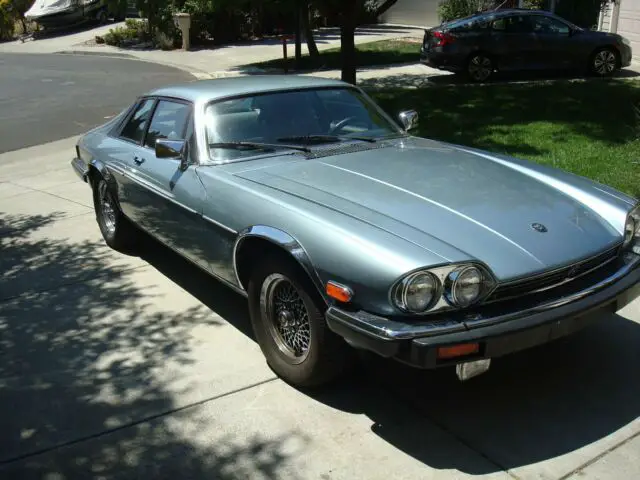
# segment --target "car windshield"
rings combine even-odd
[[[357,141],[371,143],[381,139],[402,135],[403,131],[374,104],[357,90],[339,87],[333,88],[313,89],[259,94],[215,102],[208,105],[205,111],[206,134],[211,159],[215,161],[229,161],[279,149],[280,144],[284,150],[295,145],[311,147],[323,144]]]

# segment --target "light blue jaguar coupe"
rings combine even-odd
[[[132,248],[143,230],[248,298],[254,334],[271,368],[283,379],[297,386],[321,385],[346,370],[355,347],[420,368],[453,367],[462,381],[489,370],[491,359],[563,337],[625,306],[640,294],[640,211],[637,200],[604,185],[556,169],[471,148],[416,137],[408,133],[417,125],[417,113],[408,109],[392,119],[359,88],[339,81],[302,76],[251,76],[192,82],[155,90],[135,100],[129,109],[79,139],[71,166],[92,189],[98,226],[107,244],[116,249]]]

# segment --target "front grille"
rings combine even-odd
[[[496,289],[486,301],[491,302],[499,301],[530,294],[538,291],[550,289],[573,280],[591,271],[595,271],[603,267],[619,256],[621,246],[619,245],[615,247],[597,255],[568,266],[564,267],[532,277],[500,285]]]

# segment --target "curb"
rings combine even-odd
[[[211,74],[205,71],[168,62],[158,61],[141,58],[133,54],[116,52],[94,52],[86,50],[62,50],[51,53],[53,54],[66,55],[73,55],[96,56],[131,60],[153,64],[162,65],[180,70],[189,74],[197,80],[216,78],[211,76]]]

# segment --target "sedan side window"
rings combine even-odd
[[[547,16],[535,16],[532,20],[534,32],[540,34],[546,34],[567,35],[570,29],[568,25],[562,22]]]
[[[120,134],[120,137],[134,142],[138,144],[142,141],[147,124],[151,114],[154,103],[154,99],[146,99],[139,104],[134,113],[124,127]]]
[[[187,123],[191,109],[189,105],[172,101],[160,100],[152,118],[145,140],[144,145],[151,148],[155,148],[156,139],[180,140],[185,138],[185,134]]]
[[[514,34],[531,33],[532,29],[531,24],[528,17],[523,15],[514,15],[512,16],[502,17],[495,20],[492,24],[492,30]]]

